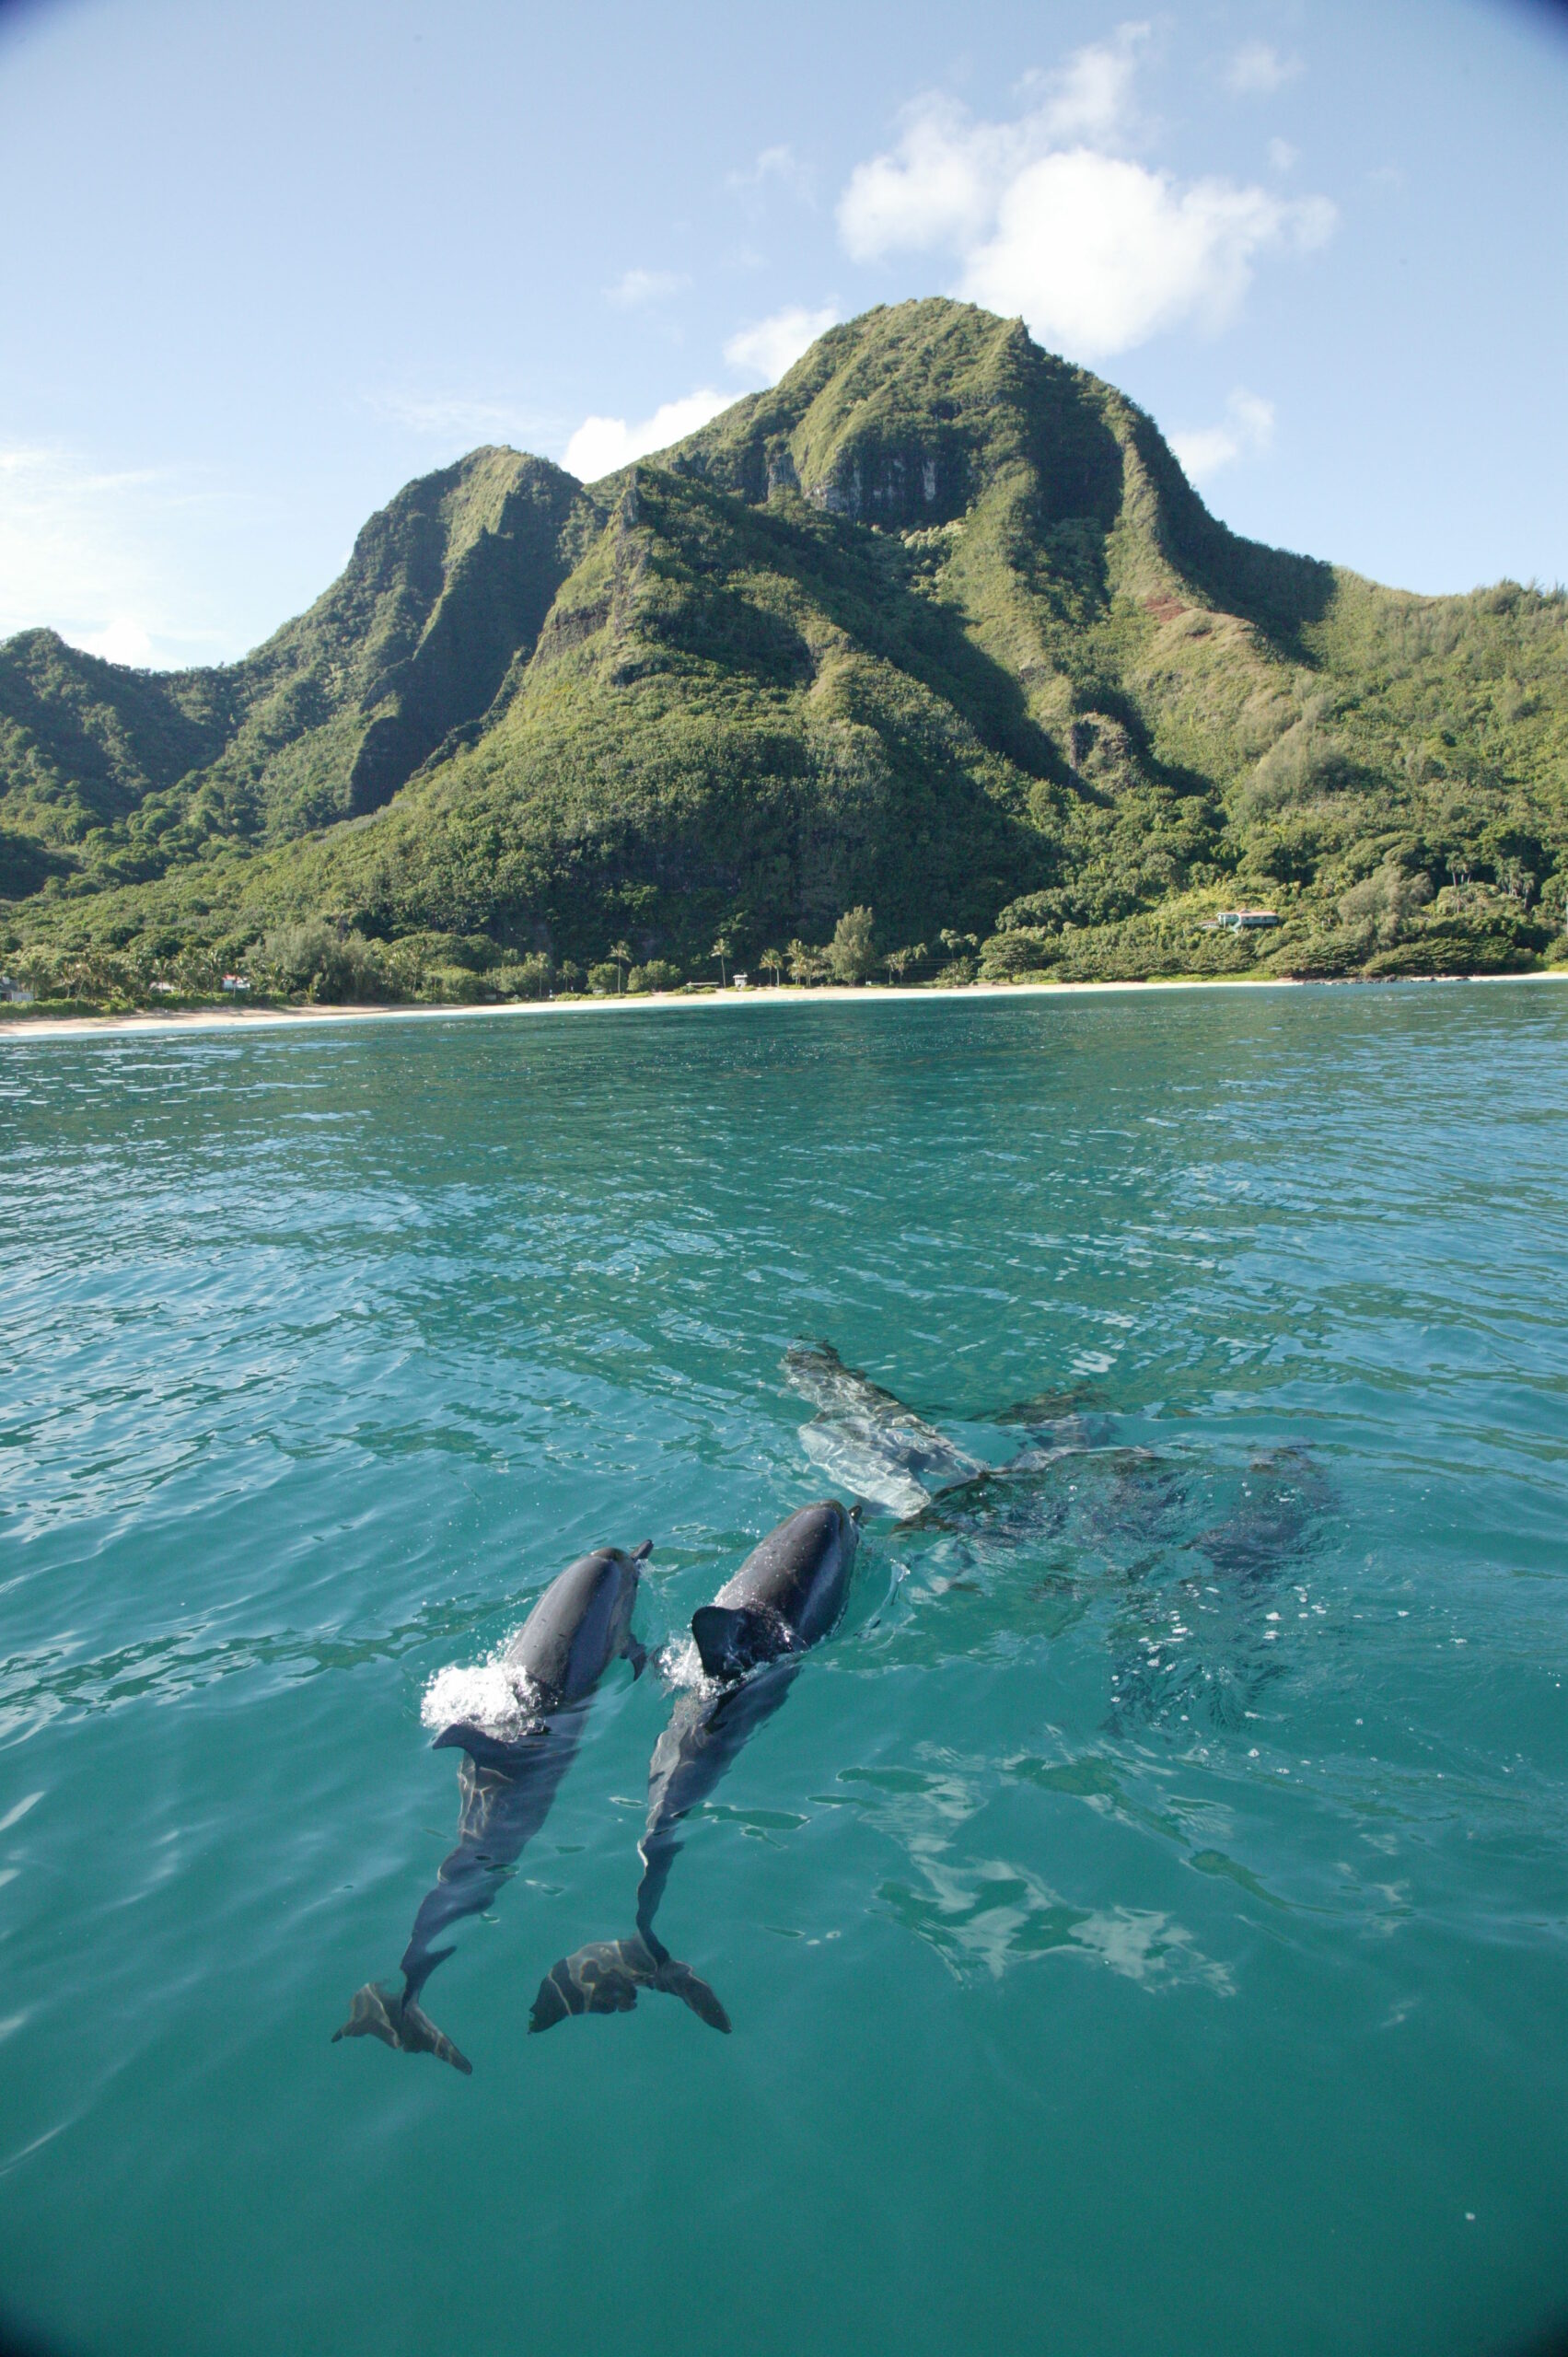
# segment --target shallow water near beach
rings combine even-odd
[[[1568,995],[1548,987],[1440,986],[738,1009],[0,1046],[0,2310],[66,2351],[576,2351],[1253,2355],[1504,2351],[1568,2310]],[[1029,1457],[901,1527],[869,1516],[847,1615],[691,1823],[659,1918],[662,1936],[723,1998],[732,2036],[652,1990],[631,2014],[528,2030],[539,1979],[567,1950],[630,1933],[648,1759],[672,1703],[657,1676],[611,1667],[549,1819],[424,1993],[473,2073],[333,2034],[357,1988],[394,1968],[458,1822],[458,1771],[420,1718],[433,1678],[490,1659],[553,1573],[590,1545],[655,1539],[638,1620],[650,1647],[674,1640],[762,1532],[823,1489],[780,1358],[821,1337],[992,1466]]]

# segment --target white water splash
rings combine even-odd
[[[426,1686],[421,1703],[421,1723],[436,1733],[459,1721],[469,1722],[499,1742],[519,1740],[541,1706],[537,1691],[518,1666],[506,1661],[502,1647],[480,1664],[448,1664],[435,1673]]]
[[[656,1657],[656,1666],[663,1680],[673,1688],[695,1691],[714,1683],[706,1678],[695,1641],[689,1635],[672,1638]]]

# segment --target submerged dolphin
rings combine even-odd
[[[677,1994],[710,2026],[727,2033],[730,2019],[712,1989],[662,1945],[653,1926],[671,1867],[683,1843],[678,1829],[688,1814],[711,1794],[752,1733],[783,1705],[807,1651],[831,1631],[842,1611],[859,1537],[855,1516],[834,1499],[796,1512],[760,1543],[714,1601],[694,1613],[691,1628],[706,1682],[679,1699],[650,1760],[646,1825],[638,1851],[644,1868],[636,1900],[636,1929],[630,1938],[591,1944],[557,1962],[541,1983],[530,2014],[530,2030],[544,2030],[572,2014],[623,2012],[633,2008],[640,1987]]]
[[[423,2011],[418,2001],[431,1972],[454,1950],[431,1945],[450,1924],[489,1907],[501,1877],[542,1825],[577,1746],[587,1703],[610,1662],[623,1655],[639,1675],[647,1657],[630,1627],[643,1562],[651,1550],[651,1540],[631,1553],[606,1548],[576,1560],[548,1586],[504,1655],[532,1713],[517,1735],[500,1737],[464,1719],[436,1735],[431,1747],[461,1747],[459,1837],[418,1910],[401,1963],[401,1991],[371,1981],[354,1994],[349,2019],[333,2037],[374,2035],[400,2050],[431,2052],[468,2074],[472,2066]]]
[[[989,1469],[895,1397],[858,1371],[846,1366],[830,1343],[792,1345],[784,1363],[786,1380],[819,1411],[799,1434],[807,1456],[854,1497],[902,1517],[920,1513],[942,1491],[983,1476]]]

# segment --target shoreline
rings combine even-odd
[[[260,1009],[201,1009],[179,1012],[0,1019],[0,1042],[228,1032],[315,1025],[396,1021],[441,1021],[621,1013],[656,1009],[687,1011],[714,1006],[736,1010],[753,1006],[1008,1000],[1142,992],[1291,990],[1355,986],[1286,977],[1180,976],[1133,981],[1048,981],[1027,983],[976,983],[940,990],[893,986],[758,986],[740,993],[730,988],[694,994],[658,993],[582,998],[485,1002],[431,1006],[351,1004]],[[1568,982],[1568,966],[1529,973],[1398,978],[1397,987]]]

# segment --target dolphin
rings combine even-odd
[[[713,1792],[749,1736],[782,1706],[807,1652],[830,1633],[842,1613],[859,1537],[856,1515],[834,1499],[797,1510],[762,1540],[715,1597],[693,1615],[691,1629],[704,1681],[680,1697],[651,1758],[634,1932],[630,1938],[592,1943],[557,1962],[541,1982],[530,2014],[530,2031],[543,2031],[572,2014],[629,2012],[643,1987],[678,1995],[708,2025],[727,2034],[731,2021],[713,1989],[659,1942],[654,1924],[671,1867],[683,1843],[679,1829],[688,1815]]]
[[[1264,1613],[1283,1580],[1298,1575],[1336,1495],[1329,1476],[1306,1446],[1292,1445],[1255,1452],[1240,1475],[1223,1467],[1199,1466],[1173,1478],[1166,1547],[1184,1567],[1178,1582],[1133,1591],[1129,1608],[1111,1631],[1112,1702],[1107,1724],[1117,1735],[1132,1726],[1195,1724],[1203,1718],[1219,1729],[1240,1730],[1260,1695],[1287,1667],[1264,1620],[1278,1624],[1278,1614]],[[1214,1502],[1231,1492],[1228,1513],[1195,1531],[1191,1526]]]
[[[349,2019],[332,2038],[372,2035],[401,2051],[432,2053],[467,2075],[472,2065],[422,2010],[419,2000],[432,1971],[454,1951],[432,1944],[452,1923],[489,1907],[500,1879],[543,1824],[577,1747],[588,1701],[610,1662],[624,1655],[639,1676],[647,1656],[630,1629],[642,1566],[652,1549],[649,1540],[633,1552],[602,1548],[572,1562],[548,1587],[503,1655],[528,1714],[517,1733],[493,1734],[469,1719],[456,1721],[436,1734],[431,1748],[459,1747],[466,1754],[459,1766],[460,1811],[458,1840],[418,1910],[400,1968],[404,1980],[401,1991],[373,1980],[354,1994]]]
[[[801,1429],[800,1438],[808,1457],[859,1500],[904,1518],[919,1514],[944,1490],[984,1477],[991,1469],[865,1375],[845,1365],[831,1343],[795,1344],[787,1351],[783,1367],[789,1385],[816,1407],[818,1414]]]

